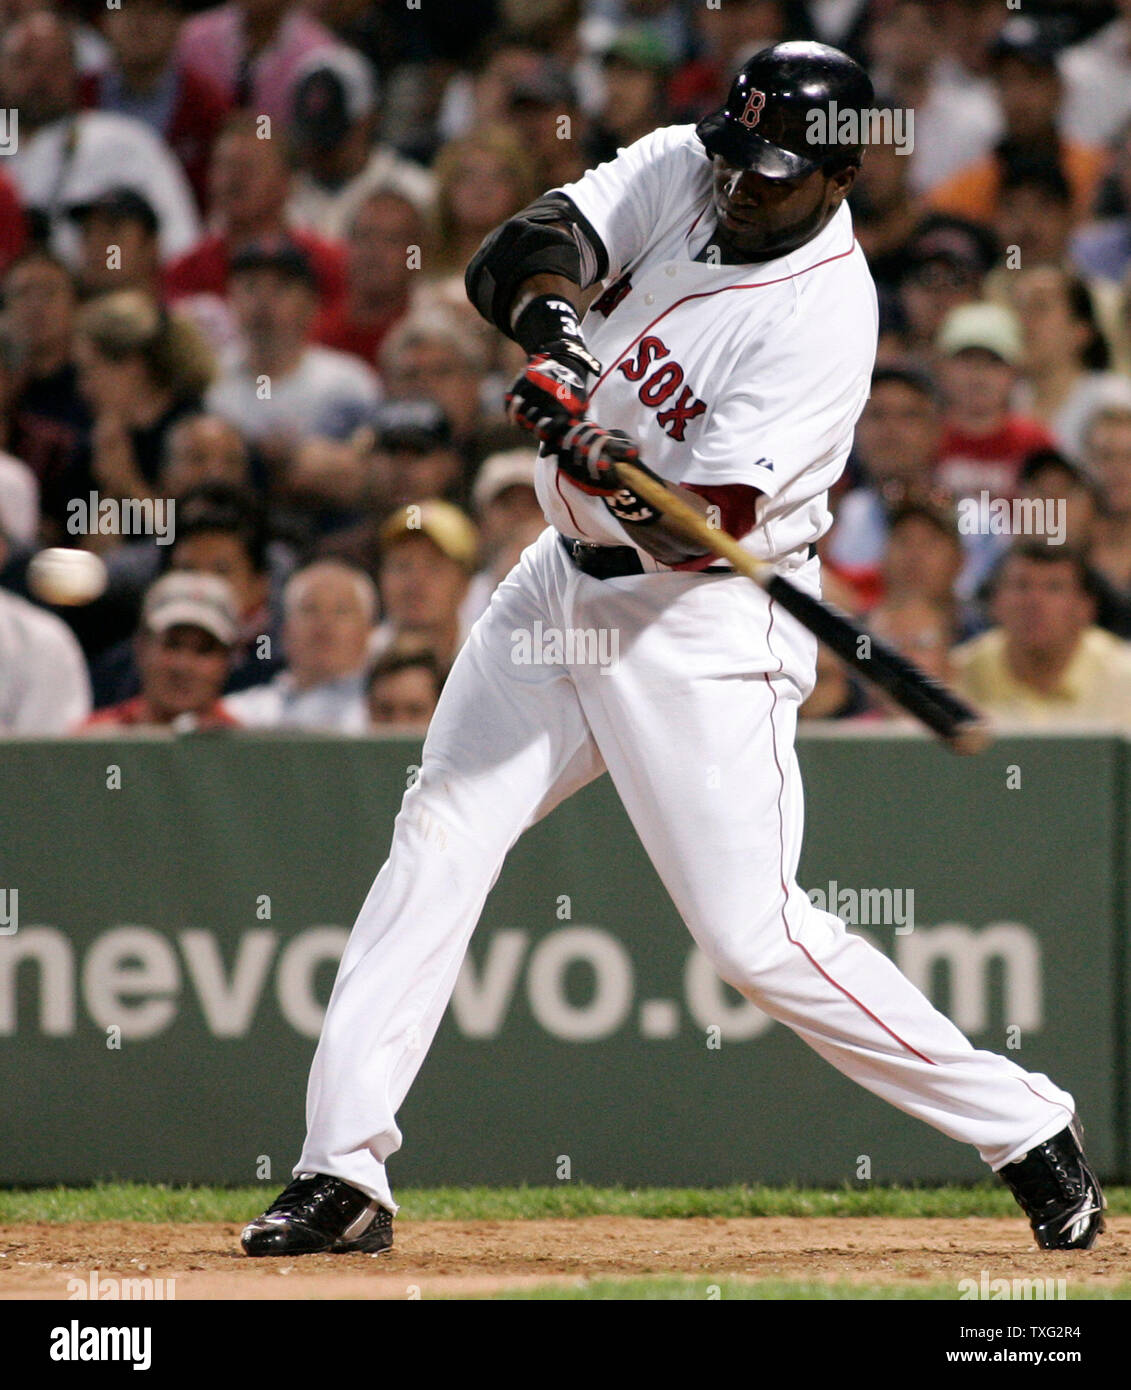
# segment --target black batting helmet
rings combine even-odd
[[[771,178],[792,178],[805,176],[835,160],[840,163],[859,163],[864,145],[837,140],[841,112],[865,112],[874,100],[873,86],[864,68],[840,50],[817,42],[785,42],[766,48],[751,58],[734,78],[725,105],[699,122],[696,131],[710,156],[719,155],[736,168],[753,170]],[[861,122],[855,121],[853,133],[859,136]],[[816,111],[824,114],[821,120],[811,119]]]

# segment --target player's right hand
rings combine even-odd
[[[553,449],[572,426],[584,418],[588,402],[587,378],[590,371],[601,369],[596,359],[584,360],[573,345],[562,344],[559,351],[555,344],[530,359],[506,396],[507,414],[511,421],[532,431]]]

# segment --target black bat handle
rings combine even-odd
[[[889,694],[899,705],[961,751],[974,751],[982,745],[982,721],[977,711],[843,613],[800,590],[780,575],[774,575],[765,585],[767,593],[848,664]]]

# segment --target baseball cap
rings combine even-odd
[[[402,507],[392,514],[380,529],[378,540],[383,551],[408,537],[423,534],[437,546],[446,556],[470,571],[474,569],[478,550],[478,536],[475,526],[460,509],[449,503],[439,500],[431,500]]]
[[[606,50],[603,60],[606,65],[616,63],[632,68],[660,73],[670,70],[673,64],[667,47],[658,35],[648,29],[633,27],[620,31]]]
[[[1057,69],[1058,47],[1047,28],[1031,17],[1018,15],[1006,21],[991,47],[989,54],[991,62],[995,66],[1006,59],[1015,58],[1037,69]]]
[[[293,132],[300,141],[320,150],[331,150],[346,136],[353,124],[373,113],[377,104],[377,86],[372,67],[362,55],[347,48],[333,48],[310,55],[299,67],[293,91],[291,116]]]
[[[238,619],[233,592],[227,581],[215,575],[192,571],[173,571],[155,582],[147,592],[142,611],[142,626],[149,632],[161,634],[176,626],[189,626],[203,629],[224,646],[232,647],[238,632]]]
[[[379,406],[373,418],[373,429],[377,444],[386,449],[401,449],[424,453],[449,446],[452,440],[451,426],[447,416],[438,404],[428,398],[407,398],[385,402]]]
[[[576,105],[577,94],[572,80],[567,70],[559,63],[546,57],[533,73],[519,77],[510,87],[509,106],[530,105],[559,109]]]
[[[242,246],[231,256],[229,273],[234,274],[244,271],[266,268],[274,269],[292,278],[305,282],[314,288],[318,287],[317,276],[310,259],[304,249],[288,238],[280,236],[259,238]]]
[[[944,215],[940,215],[925,222],[913,235],[908,247],[908,261],[911,269],[915,270],[933,261],[944,261],[976,278],[987,274],[996,260],[997,250],[992,235],[982,226]]]
[[[1023,343],[1019,321],[1012,311],[1000,305],[989,303],[976,303],[958,306],[948,314],[939,333],[937,344],[939,352],[946,356],[953,356],[970,349],[981,349],[992,353],[1010,365],[1019,365],[1023,355]]]
[[[493,454],[487,457],[481,465],[472,490],[472,501],[475,509],[478,514],[504,491],[513,486],[526,486],[534,490],[537,450],[519,448]]]
[[[159,219],[152,205],[146,197],[134,189],[123,185],[119,185],[108,189],[95,197],[68,207],[67,214],[72,221],[82,224],[91,214],[100,214],[112,220],[138,222],[153,236],[159,231]]]

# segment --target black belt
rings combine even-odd
[[[630,546],[616,546],[585,542],[559,533],[558,537],[571,561],[583,573],[600,580],[643,574],[645,570],[638,551]],[[686,572],[705,574],[734,573],[729,564],[715,564],[698,571]],[[816,554],[816,546],[812,544],[809,548],[810,559]]]

